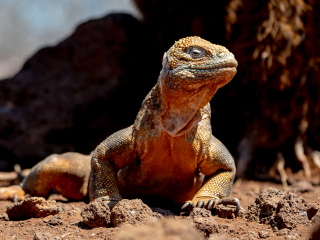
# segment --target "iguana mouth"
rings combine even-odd
[[[175,68],[177,69],[172,70],[172,73],[175,74],[182,71],[186,70],[197,71],[210,72],[215,71],[220,69],[229,68],[237,68],[238,64],[237,61],[233,60],[230,60],[232,61],[217,63],[209,64],[202,66],[182,66]]]
[[[231,61],[224,62],[218,63],[214,63],[210,65],[200,66],[198,66],[190,68],[190,69],[201,70],[213,70],[217,69],[233,67],[236,68],[238,65],[237,61],[233,60]]]

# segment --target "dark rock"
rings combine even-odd
[[[151,207],[151,209],[153,212],[161,214],[163,216],[175,216],[174,213],[173,213],[169,210],[155,207]]]
[[[34,236],[33,240],[61,240],[61,238],[56,236],[53,236],[53,235],[49,233],[45,233],[37,232]]]
[[[195,228],[183,220],[176,220],[170,217],[167,217],[163,219],[153,223],[149,223],[145,225],[139,226],[124,225],[120,227],[118,234],[114,236],[114,240],[146,240],[150,239],[157,240],[169,239],[180,240],[200,240],[205,239]]]
[[[263,191],[254,203],[250,204],[248,208],[248,213],[246,217],[249,221],[256,221],[260,223],[269,224],[273,227],[277,227],[278,229],[287,228],[291,229],[296,227],[300,224],[309,224],[310,220],[314,217],[318,210],[315,205],[307,202],[303,198],[291,193],[285,194],[283,191],[270,188]]]
[[[106,202],[102,200],[97,200],[88,204],[81,213],[81,215],[83,218],[84,222],[88,227],[92,228],[103,227],[107,227],[111,222],[111,217],[110,219],[111,214],[110,209]]]
[[[307,203],[306,205],[306,209],[308,217],[309,220],[313,220],[314,217],[318,215],[315,215],[318,213],[319,209],[313,204]]]
[[[202,208],[194,208],[190,213],[190,214],[187,218],[187,220],[191,221],[192,225],[193,225],[199,229],[203,234],[203,235],[208,237],[210,234],[219,232],[218,231],[217,224],[212,215],[210,210],[209,210]]]
[[[222,218],[226,218],[233,219],[237,217],[244,217],[245,214],[244,209],[241,208],[239,211],[237,211],[235,206],[231,206],[217,205],[214,211],[214,215],[218,216]]]
[[[118,227],[123,224],[138,225],[144,224],[148,222],[151,222],[159,220],[157,219],[164,217],[160,214],[156,214],[145,204],[139,199],[130,200],[126,199],[123,199],[115,205],[111,212],[111,220],[114,226]]]
[[[53,153],[59,153],[73,151],[87,154],[109,135],[118,130],[132,124],[144,97],[156,82],[158,73],[161,68],[161,59],[162,53],[157,54],[157,48],[151,48],[152,42],[148,40],[148,34],[144,30],[144,26],[131,16],[127,14],[112,14],[103,18],[89,21],[80,25],[70,37],[53,47],[48,47],[40,50],[26,62],[19,73],[10,79],[0,81],[0,160],[5,160],[11,164],[19,162],[22,168],[31,167],[40,160]]]
[[[320,238],[320,223],[318,224],[314,227],[314,228],[312,232],[312,236],[311,236],[310,240],[319,240]]]
[[[38,218],[45,217],[49,215],[54,215],[63,211],[63,209],[61,205],[56,203],[57,202],[53,200],[51,201],[46,201],[44,198],[40,197],[32,197],[22,201],[11,206],[7,206],[7,213],[9,218],[13,220],[25,219],[32,218]]]

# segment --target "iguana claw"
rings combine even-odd
[[[207,205],[207,209],[210,210],[214,207],[215,203],[215,200],[211,199],[213,200],[209,200]]]
[[[221,199],[211,199],[207,202],[203,201],[205,200],[200,200],[195,204],[193,201],[189,201],[184,204],[181,208],[181,210],[187,210],[191,211],[194,207],[203,208],[203,207],[209,210],[213,209],[214,208],[218,205],[223,204],[228,205],[232,205],[236,207],[236,211],[239,211],[241,208],[240,201],[236,198],[225,198]]]
[[[196,207],[201,208],[204,206],[204,201],[199,201],[196,206]]]
[[[181,208],[181,210],[186,210],[186,209],[190,211],[194,208],[194,203],[190,201],[188,202],[186,202]]]

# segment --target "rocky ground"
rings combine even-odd
[[[107,205],[102,202],[98,202],[94,204],[88,204],[82,201],[76,202],[69,202],[60,195],[54,194],[47,200],[40,198],[30,198],[15,205],[9,201],[0,201],[0,239],[143,239],[265,239],[319,239],[319,233],[312,238],[312,234],[320,223],[320,186],[306,181],[298,181],[290,187],[289,193],[284,192],[281,184],[270,182],[261,182],[249,180],[236,181],[230,197],[237,197],[240,201],[245,212],[235,213],[235,209],[231,206],[227,207],[219,206],[216,210],[211,212],[207,210],[196,208],[190,214],[186,213],[175,215],[168,210],[156,208],[150,208],[140,200],[123,200],[110,211]]]

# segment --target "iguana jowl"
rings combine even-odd
[[[162,69],[156,85],[146,97],[133,125],[111,135],[95,149],[91,162],[91,169],[89,189],[90,201],[103,197],[111,207],[123,198],[140,198],[156,202],[167,202],[189,208],[196,206],[210,208],[219,203],[230,203],[240,207],[239,201],[235,199],[225,199],[230,193],[236,170],[233,158],[223,144],[212,135],[210,121],[211,111],[209,102],[217,90],[229,82],[236,73],[237,62],[232,54],[225,47],[213,44],[198,37],[187,37],[176,42],[163,56]]]

